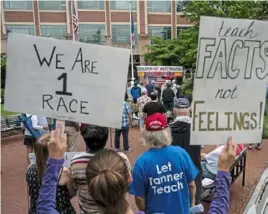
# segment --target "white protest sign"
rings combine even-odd
[[[70,167],[72,158],[76,155],[79,154],[81,154],[81,152],[65,152],[64,155],[64,162],[63,166],[66,167]]]
[[[64,40],[59,40],[48,38],[16,34],[11,33],[8,38],[7,51],[7,71],[5,97],[5,109],[16,112],[32,113],[62,120],[68,120],[110,127],[119,128],[121,127],[123,105],[129,62],[130,51],[127,49],[116,48],[98,45],[81,43]]]
[[[199,36],[199,46],[194,85],[192,109],[192,118],[191,145],[210,144],[224,144],[229,136],[232,136],[234,141],[240,143],[257,143],[261,142],[265,101],[265,89],[268,72],[268,23],[264,21],[229,19],[210,17],[201,17]]]
[[[81,152],[65,152],[64,155],[64,160],[63,167],[65,167],[69,168],[71,163],[72,158],[76,155],[79,154],[81,154]],[[36,162],[36,157],[34,153],[29,153],[30,164],[35,164]]]

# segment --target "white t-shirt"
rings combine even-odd
[[[43,125],[39,124],[39,121],[37,116],[36,115],[32,115],[32,117],[31,114],[26,114],[27,117],[29,117],[31,116],[32,125],[33,128],[37,130],[44,131],[43,129],[44,128],[42,127],[46,125]],[[30,132],[28,130],[24,125],[22,122],[22,128],[25,129],[25,133],[24,134],[28,136],[32,136]]]

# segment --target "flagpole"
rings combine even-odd
[[[134,77],[134,70],[133,55],[133,48],[132,33],[132,0],[130,0],[129,3],[129,9],[130,13],[129,11],[130,19],[130,42],[131,58],[131,77],[132,75],[131,82],[131,83],[133,86],[135,78]]]
[[[72,23],[72,27],[73,41],[75,42],[76,41],[74,29],[74,24],[73,20],[74,10],[73,5],[74,7],[74,0],[72,0],[71,3],[71,14],[72,18],[71,16]]]

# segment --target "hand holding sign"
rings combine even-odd
[[[62,121],[57,121],[57,125],[56,130],[51,132],[51,136],[49,141],[48,144],[49,156],[50,158],[59,159],[63,159],[65,153],[67,148],[67,137],[65,133],[64,135],[64,122]]]

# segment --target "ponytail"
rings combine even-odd
[[[113,150],[104,149],[104,150],[95,155],[89,162],[86,172],[87,177],[89,185],[89,193],[94,201],[99,207],[103,214],[125,214],[127,211],[129,206],[125,198],[128,188],[128,180],[129,172],[127,168],[126,164],[123,158]]]

